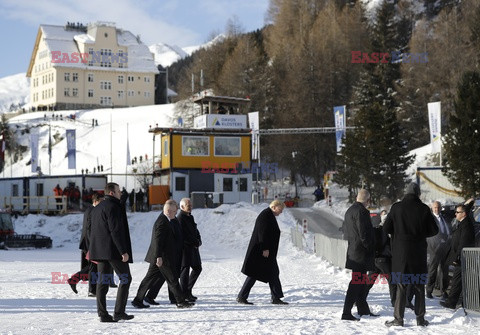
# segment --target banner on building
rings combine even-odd
[[[66,131],[67,145],[68,169],[76,169],[76,136],[75,129],[67,129]]]
[[[345,134],[346,120],[346,113],[345,115],[346,106],[338,106],[334,107],[334,116],[336,131],[336,149],[337,153],[341,151],[342,138],[343,138]]]
[[[32,132],[30,138],[31,136],[30,142],[31,140],[31,171],[32,173],[36,173],[38,168],[38,133],[34,133]]]
[[[251,152],[252,158],[253,160],[257,160],[259,155],[258,153],[259,149],[259,112],[252,112],[248,114],[249,127],[252,129],[252,147]]]
[[[432,153],[441,152],[441,102],[433,102],[428,104],[428,112],[429,120],[430,136],[432,151]]]

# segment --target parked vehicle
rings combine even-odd
[[[46,236],[35,234],[15,234],[14,229],[11,213],[7,212],[0,212],[0,249],[19,248],[52,248],[52,239]]]

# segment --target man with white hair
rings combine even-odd
[[[344,232],[348,241],[346,268],[352,270],[352,279],[349,284],[346,294],[341,320],[358,321],[360,320],[353,316],[351,312],[352,306],[356,303],[359,315],[379,316],[370,311],[367,301],[368,287],[366,280],[368,271],[375,270],[374,259],[375,242],[374,241],[374,230],[370,218],[370,213],[367,207],[370,200],[370,193],[364,189],[360,189],[356,198],[356,202],[345,212],[344,228]]]

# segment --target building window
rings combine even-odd
[[[70,82],[70,73],[64,73],[64,80],[68,82],[69,80]]]
[[[164,149],[163,153],[164,151],[164,156],[168,156],[168,140],[165,140],[164,143]]]
[[[240,137],[214,137],[214,156],[234,156],[239,157],[241,154],[241,144]]]
[[[144,82],[149,83],[150,83],[150,77],[144,77]]]
[[[72,92],[73,97],[78,97],[78,88],[74,88],[73,87]]]
[[[94,74],[89,73],[88,76],[88,82],[94,82]]]
[[[94,95],[94,90],[93,89],[89,89],[88,92],[88,97],[93,97]]]
[[[231,178],[224,178],[223,181],[223,191],[225,192],[229,192],[233,191],[233,179]]]
[[[19,196],[19,185],[17,184],[12,184],[11,197],[12,195],[14,197]]]
[[[36,196],[43,196],[44,194],[44,184],[42,183],[37,183],[36,186]]]
[[[119,84],[123,84],[124,82],[124,77],[125,76],[122,75],[118,76],[118,82]]]
[[[106,106],[110,106],[112,105],[112,101],[111,97],[101,97],[100,100],[100,104]]]
[[[72,73],[72,81],[74,82],[78,82],[78,73]]]
[[[111,90],[112,88],[112,83],[109,81],[101,81],[100,84],[100,89],[105,90]]]
[[[123,63],[119,62],[118,65],[119,68],[123,68]]]
[[[70,89],[68,88],[64,88],[64,95],[65,97],[69,97],[70,95]]]
[[[186,178],[184,177],[176,177],[175,180],[175,187],[176,191],[185,191],[186,189]]]
[[[128,76],[128,79],[126,79],[130,82],[134,82],[134,76]]]
[[[122,90],[120,91],[118,91],[118,98],[123,99],[124,97],[124,91]]]
[[[239,191],[242,192],[247,192],[248,188],[248,179],[246,178],[239,178]]]
[[[145,98],[149,98],[150,96],[150,92],[144,92],[144,96]]]
[[[132,90],[129,90],[128,92],[128,96],[132,96],[132,98],[135,94],[136,93]]]
[[[209,136],[182,136],[182,156],[209,156]]]

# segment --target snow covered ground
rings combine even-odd
[[[166,287],[161,289],[158,299],[161,305],[141,310],[134,309],[130,304],[148,266],[143,260],[150,241],[151,227],[159,212],[128,214],[133,247],[132,283],[126,312],[136,315],[133,320],[115,324],[102,324],[97,319],[95,298],[87,298],[87,285],[78,284],[79,294],[75,295],[67,284],[52,284],[52,271],[70,275],[79,270],[80,252],[77,248],[81,230],[82,214],[75,214],[59,217],[31,215],[15,220],[17,233],[35,232],[52,236],[54,247],[48,250],[0,250],[0,334],[6,334],[142,334],[154,332],[164,334],[369,334],[477,334],[480,320],[459,310],[454,313],[441,307],[438,300],[427,300],[427,318],[432,324],[425,329],[416,326],[414,313],[407,309],[404,328],[386,328],[383,323],[392,318],[393,308],[389,306],[387,285],[375,285],[368,298],[372,311],[381,314],[379,318],[363,317],[360,322],[340,321],[345,292],[349,281],[349,272],[332,266],[322,259],[294,248],[290,241],[290,228],[296,224],[288,209],[278,218],[282,233],[279,255],[280,276],[288,306],[270,305],[268,285],[261,283],[255,285],[249,299],[256,305],[250,306],[236,304],[235,298],[245,278],[240,269],[256,216],[267,204],[255,205],[241,203],[233,205],[223,205],[215,209],[195,209],[193,212],[203,239],[201,250],[203,269],[193,293],[200,298],[192,309],[182,310],[169,304]],[[110,289],[107,299],[108,310],[113,311],[116,289]],[[339,204],[332,215],[339,215],[346,207]]]

